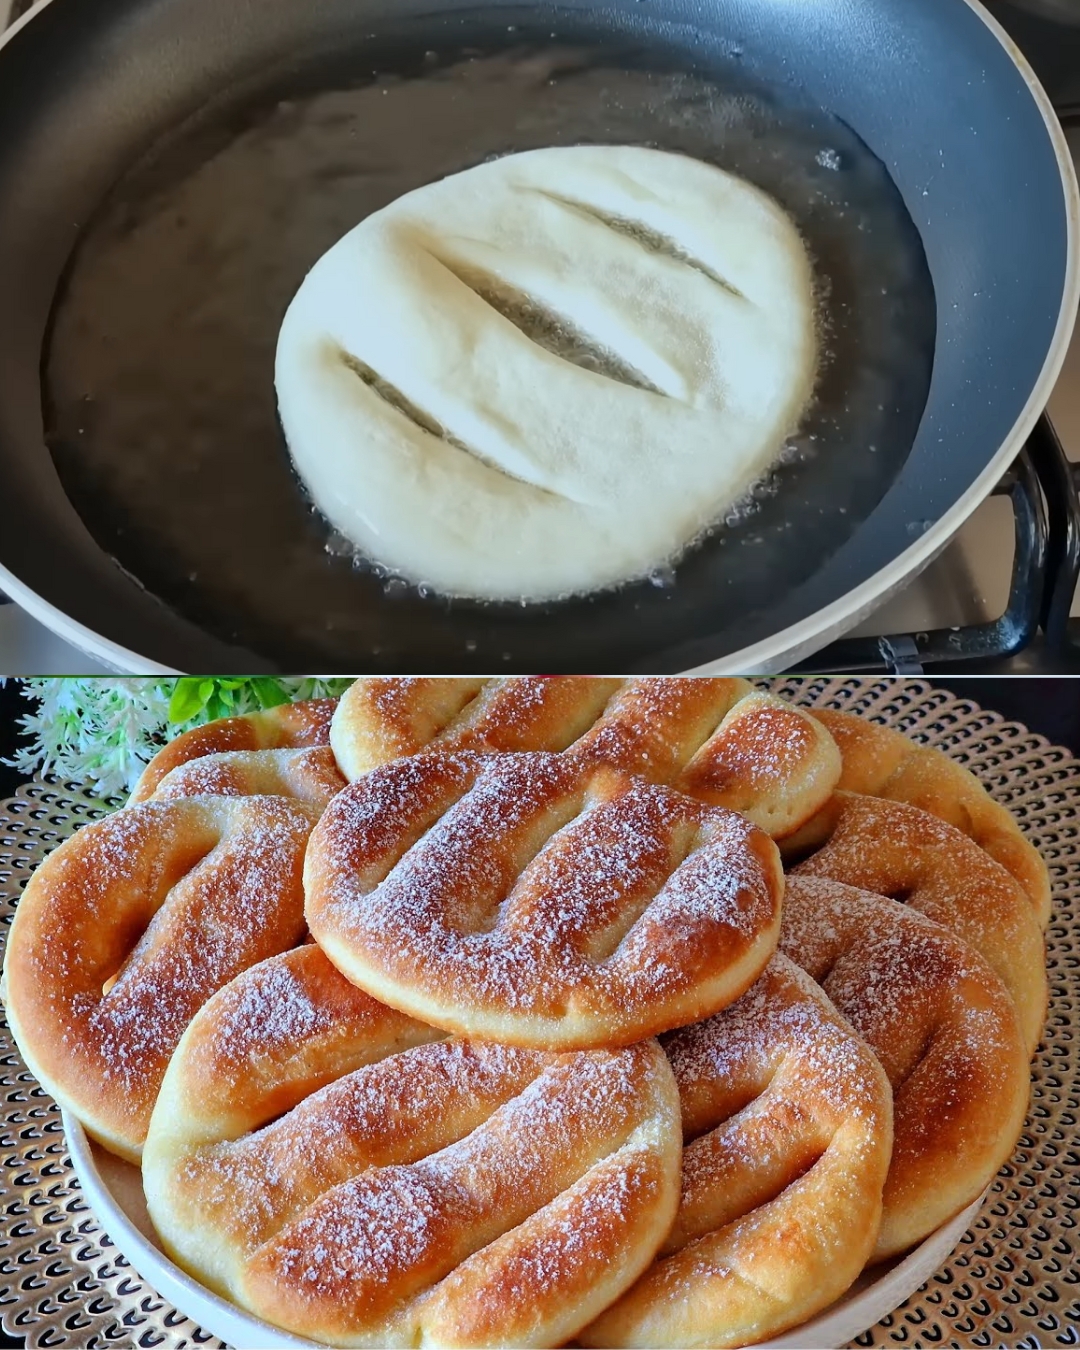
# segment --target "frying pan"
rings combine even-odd
[[[857,620],[934,557],[1000,477],[1042,411],[1065,356],[1077,305],[1077,185],[1064,139],[1042,90],[1000,27],[972,0],[567,0],[556,5],[437,0],[45,0],[4,36],[0,49],[0,586],[68,639],[124,670],[769,670],[798,657]],[[829,209],[800,222],[841,297],[834,310],[833,406],[825,395],[817,444],[741,520],[706,540],[668,575],[601,595],[542,606],[484,606],[423,595],[340,558],[294,482],[273,416],[272,354],[277,322],[299,278],[331,240],[304,224],[303,208],[317,199],[336,208],[374,163],[300,168],[263,230],[241,214],[261,181],[219,178],[215,222],[246,221],[239,258],[273,281],[236,291],[253,299],[240,320],[229,291],[213,339],[210,378],[227,375],[219,411],[243,409],[255,428],[239,471],[203,397],[196,437],[189,390],[154,405],[155,371],[169,364],[182,376],[201,348],[184,326],[210,303],[200,271],[183,274],[191,303],[154,310],[173,284],[179,253],[154,254],[153,204],[201,173],[214,174],[245,136],[350,87],[359,99],[424,86],[430,64],[440,79],[474,61],[543,62],[533,104],[517,109],[488,137],[441,146],[456,168],[547,138],[574,139],[573,126],[546,121],[564,67],[595,72],[611,115],[589,139],[666,139],[625,112],[642,79],[697,81],[711,89],[735,88],[806,127],[830,167],[828,134],[856,137],[883,170],[917,242],[931,289],[889,281],[924,336],[929,303],[930,347],[879,359],[885,390],[874,423],[846,383],[874,342],[867,275],[844,270],[861,245],[830,244]],[[445,134],[440,114],[418,130],[406,104],[390,150],[404,137],[414,181],[432,173],[427,150]],[[235,527],[238,550],[257,560],[257,581],[233,582],[220,536]],[[190,528],[155,514],[182,479],[193,504]],[[91,276],[94,232],[109,234],[109,287]],[[105,379],[99,353],[118,349],[128,382]],[[885,470],[869,470],[872,435],[890,443]],[[114,457],[109,486],[94,477],[97,453]],[[282,280],[274,258],[287,238],[293,275]],[[143,400],[138,435],[124,419],[130,400]],[[724,163],[724,136],[698,153]],[[447,96],[468,111],[469,81]],[[194,251],[212,254],[219,240],[197,237]],[[197,233],[217,223],[176,221]]]

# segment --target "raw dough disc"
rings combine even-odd
[[[812,389],[816,360],[812,269],[796,228],[772,199],[742,180],[689,157],[636,147],[578,146],[509,155],[413,191],[366,219],[325,254],[306,277],[285,316],[277,348],[276,383],[281,421],[297,470],[323,513],[362,553],[410,579],[448,594],[493,599],[550,599],[639,578],[674,557],[762,474],[801,415]]]

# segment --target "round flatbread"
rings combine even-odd
[[[408,578],[449,594],[497,599],[549,599],[640,578],[676,556],[762,474],[801,415],[812,388],[816,359],[812,271],[797,229],[774,201],[745,181],[688,157],[637,147],[581,146],[539,150],[498,159],[416,190],[369,217],[325,254],[306,278],[286,314],[277,348],[276,381],[281,421],[297,469],[320,509],[364,554]]]

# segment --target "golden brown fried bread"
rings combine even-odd
[[[917,807],[883,799],[838,793],[813,824],[827,835],[826,842],[793,870],[796,875],[822,876],[902,901],[948,929],[983,956],[1002,981],[1016,1004],[1027,1050],[1032,1053],[1041,1036],[1048,996],[1043,936],[1031,901],[1015,878],[959,830]]]
[[[840,755],[829,733],[808,713],[770,694],[752,693],[736,703],[715,732],[673,780],[673,787],[699,799],[740,811],[775,838],[783,838],[799,828],[818,811],[836,787],[841,771]]]
[[[1000,980],[978,954],[937,924],[899,903],[820,877],[792,876],[785,895],[781,950],[823,985],[826,995],[878,1055],[894,1089],[895,1127],[893,1158],[885,1188],[882,1224],[874,1256],[877,1260],[900,1253],[923,1239],[977,1198],[1011,1154],[1023,1124],[1029,1096],[1028,1057],[1014,1005]]]
[[[739,810],[778,838],[799,828],[825,804],[840,778],[840,756],[828,732],[810,714],[771,695],[757,693],[742,679],[654,677],[630,679],[531,676],[496,679],[370,677],[358,679],[342,698],[333,721],[331,740],[342,771],[350,780],[399,757],[427,751],[560,751],[676,788],[709,803]]]
[[[555,1054],[452,1040],[431,1043],[432,1030],[377,1003],[338,975],[317,947],[308,946],[251,969],[212,999],[189,1028],[167,1073],[144,1154],[144,1181],[151,1215],[169,1253],[203,1282],[280,1327],[337,1345],[415,1346],[554,1345],[563,1343],[631,1284],[650,1262],[671,1225],[678,1201],[681,1146],[678,1096],[669,1065],[655,1040],[625,1050]]]
[[[361,677],[343,694],[331,725],[331,742],[341,770],[350,781],[393,759],[426,751],[562,751],[594,723],[610,697],[626,680],[587,676],[481,678],[477,677]]]
[[[892,1143],[892,1095],[881,1065],[808,976],[778,954],[758,981],[735,1005],[709,1020],[674,1033],[664,1041],[679,1087],[685,1141],[682,1195],[676,1220],[659,1258],[628,1293],[582,1334],[585,1346],[744,1346],[776,1335],[828,1306],[852,1284],[874,1249]]]
[[[702,801],[740,811],[777,839],[801,827],[827,802],[840,777],[840,757],[831,737],[812,716],[772,695],[755,692],[741,679],[652,677],[629,680],[609,702],[600,718],[566,753],[671,786]]]
[[[711,737],[737,702],[751,692],[752,685],[740,678],[643,677],[621,681],[600,714],[569,748],[571,752],[597,764],[606,764],[657,783],[671,784]]]
[[[247,967],[298,943],[304,935],[302,869],[305,849],[316,812],[280,797],[200,798],[139,804],[83,827],[36,870],[21,898],[7,945],[5,977],[8,1019],[27,1063],[44,1087],[110,1150],[137,1161],[160,1083],[171,1055],[188,1023],[211,995]]]
[[[150,800],[170,800],[184,797],[216,795],[224,796],[277,795],[298,799],[322,810],[336,794],[346,786],[329,746],[295,750],[236,751],[204,755],[178,766],[161,779],[151,796]]]
[[[1027,842],[1014,818],[1005,808],[993,801],[974,775],[940,751],[918,745],[900,733],[849,713],[820,710],[815,715],[832,735],[844,759],[839,789],[905,802],[929,812],[961,830],[1008,870],[1029,894],[1044,929],[1050,918],[1050,882],[1047,868],[1033,846]]]
[[[339,970],[379,1000],[458,1034],[553,1049],[622,1045],[710,1014],[734,1000],[759,974],[777,944],[783,877],[773,841],[743,816],[560,754],[482,755],[463,753],[422,755],[388,764],[355,782],[332,801],[312,837],[305,869],[306,911],[312,934]]]
[[[130,804],[149,799],[164,776],[181,764],[208,754],[271,749],[298,749],[329,744],[330,721],[338,700],[328,698],[296,702],[248,714],[216,720],[192,729],[169,742],[146,766],[130,798]]]

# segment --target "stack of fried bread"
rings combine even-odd
[[[128,805],[62,843],[27,884],[8,942],[3,989],[11,1027],[40,1082],[104,1147],[141,1166],[147,1204],[165,1252],[206,1286],[275,1326],[328,1345],[741,1346],[802,1324],[842,1296],[868,1267],[909,1250],[978,1197],[1010,1154],[1022,1126],[1047,997],[1042,933],[1050,914],[1048,872],[1009,814],[948,757],[846,712],[808,712],[736,679],[529,677],[487,679],[360,678],[342,698],[213,723],[176,739],[147,768]]]

